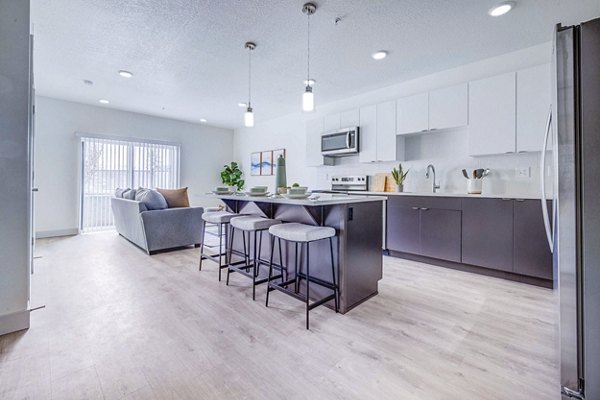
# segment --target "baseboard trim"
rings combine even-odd
[[[79,232],[77,228],[73,228],[69,229],[50,230],[46,231],[38,231],[35,235],[36,239],[55,237],[77,235]]]
[[[0,317],[0,336],[2,335],[27,329],[30,327],[30,314],[29,310],[25,310],[1,316]]]
[[[389,250],[389,256],[420,262],[451,269],[504,279],[519,282],[550,289],[553,289],[553,281],[544,279],[517,274],[510,272],[495,270],[483,267],[443,260],[417,255]]]

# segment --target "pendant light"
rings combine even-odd
[[[306,86],[302,98],[302,110],[305,112],[313,112],[315,109],[314,95],[312,86],[310,84],[311,80],[310,75],[310,16],[316,12],[316,5],[313,3],[306,3],[303,7],[302,12],[307,15],[307,81]]]
[[[246,111],[244,115],[244,123],[245,127],[254,127],[254,115],[253,110],[251,104],[251,52],[256,48],[256,44],[252,42],[245,42],[245,46],[249,51],[249,72],[248,77],[249,75],[248,82],[249,90],[247,107]]]

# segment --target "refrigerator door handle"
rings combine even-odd
[[[551,107],[547,117],[546,128],[540,160],[540,171],[541,177],[540,181],[541,185],[541,203],[544,225],[549,246],[552,253],[553,251],[553,233],[549,218],[547,206],[545,172],[545,165],[548,140],[552,127],[552,107]],[[553,209],[555,207],[553,198]]]

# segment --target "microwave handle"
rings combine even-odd
[[[346,148],[348,149],[350,148],[351,140],[351,131],[348,131],[346,134]]]

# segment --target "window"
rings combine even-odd
[[[180,147],[176,144],[168,144],[157,142],[133,141],[82,136],[81,140],[82,144],[82,157],[81,208],[80,229],[84,232],[109,229],[115,227],[110,202],[116,188],[135,188],[140,187],[159,188],[177,188],[179,184],[179,161]]]

